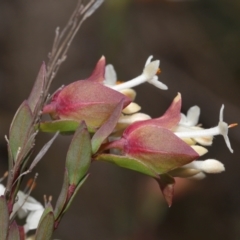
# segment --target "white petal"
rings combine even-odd
[[[29,211],[33,211],[41,209],[43,209],[43,207],[40,202],[34,203],[26,202],[23,207],[25,209]]]
[[[195,145],[191,146],[193,149],[195,151],[200,155],[198,156],[201,156],[207,153],[209,151],[207,149],[201,146]]]
[[[179,125],[189,127],[196,126],[198,122],[200,114],[200,108],[198,106],[194,106],[192,107],[188,110],[187,115],[185,115],[181,113],[181,119],[179,123]]]
[[[220,111],[219,117],[219,121],[222,122],[223,122],[223,116],[224,104],[222,104]]]
[[[152,84],[156,87],[163,90],[167,90],[168,89],[167,85],[166,85],[159,81],[157,76],[154,76],[154,77],[148,80],[148,82]]]
[[[185,114],[181,113],[181,118],[179,122],[179,125],[183,126],[187,126],[187,118]]]
[[[192,138],[182,138],[180,139],[186,143],[191,146],[196,144],[196,141]]]
[[[20,206],[16,207],[18,208],[12,208],[14,209],[13,212],[13,213],[17,211],[17,216],[21,219],[26,217],[28,213],[29,212],[25,209],[20,208]],[[13,206],[15,207],[15,205]]]
[[[197,180],[201,180],[205,178],[206,176],[207,175],[202,172],[199,173],[193,176],[188,178],[188,179]]]
[[[231,153],[233,153],[233,149],[231,147],[230,141],[228,137],[228,124],[224,122],[219,122],[218,128],[219,126],[220,133],[224,138],[225,142]]]
[[[120,117],[118,122],[121,123],[132,124],[133,122],[145,120],[151,119],[152,118],[148,115],[143,113],[137,113],[127,116],[122,116]]]
[[[128,97],[133,101],[135,99],[136,95],[136,91],[130,88],[126,89],[124,89],[120,91],[121,93]]]
[[[202,171],[200,171],[196,169],[184,168],[179,168],[175,169],[169,172],[168,174],[172,176],[173,177],[188,178],[193,176]]]
[[[104,84],[108,86],[112,86],[116,85],[117,77],[116,71],[115,70],[113,66],[114,65],[108,64],[105,68],[105,79]]]
[[[17,211],[19,217],[22,218],[24,218],[27,214],[27,210],[23,208],[25,200],[25,195],[22,191],[18,191],[18,192],[15,204],[14,204],[12,213],[11,214],[12,217]]]
[[[126,114],[133,114],[141,110],[141,108],[137,103],[131,102],[133,103],[130,103],[127,107],[122,110],[123,113]]]
[[[208,159],[204,161],[194,161],[190,163],[183,166],[185,168],[194,168],[203,171],[207,173],[219,173],[225,170],[224,165],[220,162],[218,160],[212,159]]]
[[[192,107],[188,110],[187,115],[188,126],[193,126],[197,125],[199,119],[200,113],[200,108],[198,106],[194,106]]]
[[[147,60],[145,64],[145,66],[149,64],[151,61],[153,57],[154,56],[150,55]]]
[[[0,196],[4,195],[5,189],[4,185],[0,184]]]
[[[154,60],[156,61],[153,61],[146,65],[143,71],[143,74],[147,80],[149,80],[153,78],[156,74],[158,70],[160,62],[159,60]]]
[[[194,138],[195,141],[200,144],[204,146],[211,146],[213,142],[213,137],[211,136],[207,136],[209,137],[204,137]]]
[[[24,226],[25,233],[29,231],[30,230],[36,229],[38,225],[40,219],[44,210],[45,209],[41,209],[41,210],[34,211],[30,212],[30,213],[27,218],[26,220],[26,224]]]
[[[223,114],[224,106],[223,104],[220,110],[219,123],[218,125],[220,133],[224,138],[225,142],[231,153],[233,153],[233,149],[231,147],[230,141],[228,137],[228,124],[224,122],[223,121]]]
[[[217,135],[221,135],[223,136],[227,146],[232,153],[233,153],[233,148],[232,150],[231,145],[228,136],[228,124],[224,122],[223,121],[223,111],[224,105],[222,105],[220,112],[220,118],[219,116],[220,122],[219,120],[218,126],[212,128],[201,130],[197,130],[193,131],[193,129],[189,130],[185,132],[181,131],[180,133],[179,129],[182,129],[178,126],[174,131],[175,133],[178,137],[183,138],[190,138],[207,137],[211,137]]]

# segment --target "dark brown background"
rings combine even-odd
[[[143,111],[154,117],[159,116],[164,112],[177,92],[181,92],[183,99],[183,113],[192,105],[198,104],[202,109],[200,121],[207,127],[217,125],[221,103],[225,104],[225,120],[230,123],[240,121],[239,95],[240,85],[240,69],[239,65],[240,55],[240,4],[238,0],[155,1],[139,0],[106,0],[105,4],[84,25],[77,36],[69,52],[67,61],[62,67],[53,85],[52,91],[62,85],[88,76],[99,58],[104,54],[109,63],[113,63],[121,80],[127,80],[141,73],[145,61],[150,54],[161,61],[161,71],[160,80],[169,86],[169,91],[161,91],[147,84],[136,88],[138,92],[137,101],[142,107]],[[225,164],[226,172],[221,174],[208,176],[205,180],[194,183],[179,182],[176,187],[177,193],[172,207],[168,209],[155,182],[151,179],[140,174],[103,163],[94,163],[90,170],[91,176],[80,191],[72,206],[65,216],[54,236],[58,239],[71,240],[79,239],[88,240],[99,239],[140,240],[144,239],[157,240],[215,240],[240,240],[240,132],[239,127],[229,131],[234,154],[230,154],[221,136],[216,138],[207,157],[219,159]],[[64,26],[77,1],[43,0],[19,0],[13,1],[1,0],[0,5],[0,141],[1,160],[0,171],[2,174],[7,168],[6,144],[3,136],[8,133],[8,127],[16,109],[28,95],[42,61],[47,60],[46,56],[51,46],[56,26]],[[38,184],[33,194],[40,201],[43,194],[53,195],[54,203],[61,188],[65,156],[71,138],[61,136],[35,170],[39,172]],[[51,135],[39,134],[37,148],[41,147]]]

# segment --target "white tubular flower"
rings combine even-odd
[[[16,212],[17,210],[17,214],[19,218],[23,218],[26,217],[26,223],[24,226],[25,233],[27,233],[29,231],[37,228],[39,221],[44,210],[44,208],[41,204],[41,203],[37,201],[32,197],[27,195],[20,191],[19,191],[17,195],[18,196],[18,200],[15,204],[13,210],[13,212]]]
[[[201,137],[212,137],[217,135],[221,135],[223,136],[227,146],[232,154],[233,152],[233,148],[232,150],[231,145],[228,136],[228,129],[229,127],[227,123],[225,122],[223,122],[223,112],[224,106],[223,104],[220,110],[220,114],[218,126],[212,128],[199,130],[194,130],[194,131],[190,129],[186,131],[176,132],[175,133],[178,137],[183,138],[196,138],[194,139]]]
[[[191,137],[187,136],[189,137],[181,137],[181,139],[187,143],[187,144],[192,145],[196,144],[196,142],[204,146],[211,146],[213,141],[213,136],[205,136],[195,137]],[[197,126],[189,127],[187,127],[179,125],[174,129],[175,134],[178,133],[179,133],[179,135],[184,132],[190,132],[201,131],[205,129]]]
[[[181,167],[184,167],[182,168],[196,169],[206,173],[220,173],[226,170],[223,164],[217,160],[213,159],[206,159],[208,160],[200,161],[202,160],[194,161],[192,162]]]
[[[159,59],[151,62],[151,60],[153,57],[154,56],[150,56],[147,60],[145,66],[141,75],[133,79],[117,85],[108,84],[110,83],[112,83],[114,74],[110,72],[113,70],[111,68],[107,69],[105,69],[109,72],[106,74],[105,72],[105,78],[107,78],[108,85],[107,83],[106,85],[108,86],[115,90],[119,91],[137,86],[145,82],[148,82],[159,88],[163,90],[167,90],[168,88],[167,86],[159,81],[158,82],[158,78],[156,75],[158,71],[160,63]],[[110,79],[109,75],[112,77],[111,81],[109,80],[108,79]]]
[[[192,131],[200,130],[204,129],[198,126],[197,125],[199,120],[200,112],[200,108],[197,106],[193,106],[188,110],[186,115],[182,113],[181,114],[181,119],[178,125],[174,130],[174,132],[181,132]],[[187,138],[183,138],[181,139],[187,143],[187,144],[192,145],[196,144],[196,142],[204,146],[211,146],[212,144],[213,136],[206,136],[204,137]]]
[[[44,210],[44,208],[41,203],[37,201],[32,197],[27,195],[21,191],[19,191],[17,195],[16,201],[13,207],[13,209],[12,213],[10,217],[14,216],[17,211],[18,218],[22,218],[26,217],[26,223],[24,226],[25,234],[29,231],[37,228],[39,221]],[[0,186],[0,196],[4,194],[5,188],[1,183]]]

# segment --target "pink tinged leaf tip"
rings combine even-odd
[[[95,67],[95,68],[92,73],[90,77],[87,79],[85,80],[98,82],[100,83],[104,83],[103,82],[105,78],[105,69],[106,61],[104,56],[102,56]]]
[[[158,118],[150,119],[136,122],[132,124],[126,129],[124,133],[126,134],[130,134],[133,131],[142,126],[149,125],[150,125],[171,129],[177,125],[181,118],[181,108],[182,102],[181,95],[179,92],[178,94],[174,99],[172,103],[165,113],[164,114],[164,115]]]

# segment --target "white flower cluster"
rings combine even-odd
[[[207,129],[203,129],[200,124],[198,124],[200,113],[200,109],[198,106],[194,106],[189,109],[186,115],[181,114],[181,119],[178,125],[174,130],[175,134],[184,141],[188,144],[192,146],[195,151],[201,156],[209,151],[205,148],[195,144],[197,143],[203,146],[211,146],[213,142],[213,136],[219,135],[223,136],[227,146],[232,154],[233,152],[228,136],[228,131],[229,125],[223,121],[223,112],[224,106],[223,104],[220,110],[219,122],[217,126]],[[224,165],[217,160],[213,159],[208,159],[203,161],[199,160],[196,160],[182,167],[188,169],[194,169],[199,171],[199,173],[195,174],[193,178],[199,179],[204,178],[206,173],[219,173],[225,170]]]
[[[38,224],[44,210],[44,208],[41,203],[37,201],[32,197],[27,195],[21,191],[19,191],[17,195],[15,204],[14,204],[12,213],[11,214],[10,218],[16,214],[17,212],[18,217],[22,219],[22,218],[26,218],[26,223],[24,226],[24,230],[26,234],[29,231],[37,228]],[[5,189],[5,188],[1,183],[0,185],[0,196],[4,195]]]
[[[233,150],[228,137],[228,128],[235,126],[235,124],[229,125],[223,121],[223,113],[224,105],[221,106],[220,113],[219,122],[217,126],[212,128],[206,129],[202,128],[200,124],[198,124],[200,113],[200,109],[198,106],[194,106],[189,109],[186,115],[181,114],[181,119],[178,125],[172,130],[175,134],[189,145],[201,156],[207,153],[209,151],[204,146],[211,146],[213,142],[213,136],[219,135],[223,136],[227,146],[233,154]],[[131,80],[118,84],[116,71],[111,64],[107,65],[105,71],[105,79],[104,84],[109,87],[120,92],[129,97],[134,101],[137,93],[131,88],[146,82],[150,83],[163,90],[168,90],[167,86],[158,80],[157,73],[159,69],[160,62],[159,60],[151,61],[153,57],[151,55],[147,60],[142,74]],[[216,159],[208,159],[203,161],[199,160],[190,163],[177,170],[172,172],[174,176],[189,177],[197,179],[201,179],[205,177],[205,173],[219,173],[225,170],[224,165]],[[124,129],[133,122],[150,119],[151,117],[144,113],[139,112],[141,108],[138,104],[132,102],[131,104],[124,109],[118,122],[117,129]]]

